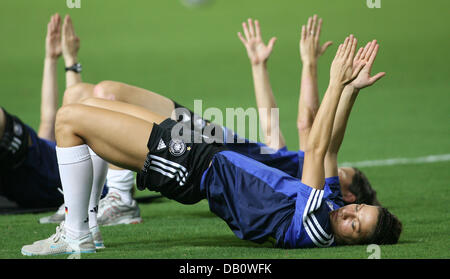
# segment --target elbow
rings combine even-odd
[[[305,110],[301,115],[300,113],[297,119],[297,128],[299,132],[306,132],[310,130],[312,126],[317,112],[312,110]]]

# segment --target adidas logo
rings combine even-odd
[[[157,152],[158,151],[167,147],[163,140],[161,138],[160,140],[157,148]]]

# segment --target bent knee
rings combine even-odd
[[[95,85],[93,92],[94,97],[99,98],[111,100],[116,100],[116,96],[114,92],[114,87],[116,86],[116,82],[110,81],[103,81]]]
[[[92,97],[93,93],[94,85],[86,83],[78,83],[66,89],[64,93],[63,101],[63,105],[74,104],[79,103],[85,98]]]
[[[60,134],[67,131],[72,129],[73,124],[79,116],[79,112],[81,108],[82,105],[78,104],[68,104],[70,105],[65,105],[58,110],[56,115],[55,128],[55,132],[56,134]]]

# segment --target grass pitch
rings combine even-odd
[[[249,63],[244,49],[236,35],[243,21],[250,17],[260,20],[264,39],[279,37],[269,64],[271,81],[280,112],[281,127],[290,149],[298,149],[296,119],[301,64],[298,49],[300,29],[310,15],[316,13],[324,19],[322,41],[331,40],[335,43],[319,61],[319,88],[322,93],[326,90],[330,63],[339,43],[350,33],[355,34],[361,45],[374,38],[378,40],[381,47],[373,72],[386,71],[387,75],[377,84],[361,93],[355,105],[339,160],[345,162],[394,158],[409,158],[450,153],[449,113],[450,109],[448,51],[450,44],[448,33],[448,0],[420,1],[381,0],[381,9],[368,9],[365,0],[333,1],[267,1],[263,0],[229,1],[216,0],[214,4],[198,9],[187,8],[178,1],[81,1],[81,8],[68,9],[65,1],[4,0],[0,6],[0,64],[1,86],[0,105],[33,127],[38,128],[40,95],[46,25],[51,13],[71,14],[77,33],[81,39],[80,61],[83,65],[83,81],[94,83],[104,80],[116,80],[146,88],[165,95],[193,109],[193,98],[203,100],[203,107],[239,107],[246,108],[255,106]],[[151,204],[141,205],[143,224],[126,226],[106,227],[102,230],[107,249],[84,258],[368,258],[367,246],[340,247],[323,249],[283,250],[240,240],[233,235],[224,222],[209,212],[205,201],[192,206],[185,206],[162,198]],[[362,168],[377,191],[381,202],[400,218],[405,227],[398,245],[381,247],[381,258],[450,258],[450,214],[449,175],[449,161],[436,163],[387,166]],[[0,216],[0,258],[21,258],[20,249],[24,245],[54,234],[55,225],[38,225],[37,220],[46,214]],[[63,62],[58,76],[62,96],[64,86]]]

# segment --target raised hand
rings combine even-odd
[[[355,67],[361,64],[365,64],[364,68],[361,71],[358,75],[349,85],[358,90],[366,87],[370,86],[387,74],[385,72],[381,72],[371,77],[371,72],[373,64],[378,52],[379,46],[376,40],[372,40],[374,41],[369,42],[365,47],[360,49],[355,57],[354,62]]]
[[[46,45],[46,57],[49,58],[54,59],[58,58],[61,54],[62,53],[61,42],[61,18],[59,14],[56,14],[51,17],[50,21],[47,26]]]
[[[340,45],[331,66],[330,75],[330,83],[334,85],[340,85],[344,86],[350,83],[357,77],[361,70],[365,65],[364,61],[354,66],[354,59],[357,42],[357,39],[352,35],[351,35],[345,39],[344,43]]]
[[[300,50],[301,58],[304,64],[311,63],[317,63],[318,58],[323,54],[332,43],[331,41],[328,41],[321,46],[320,43],[320,36],[322,24],[322,19],[318,19],[317,15],[313,15],[315,16],[309,18],[306,26],[302,24],[302,28],[300,44]]]
[[[250,60],[252,65],[256,65],[266,63],[271,53],[276,40],[276,38],[274,37],[270,39],[267,45],[265,45],[262,39],[261,34],[259,22],[258,20],[254,20],[254,25],[252,19],[248,19],[248,27],[246,21],[242,24],[244,32],[245,38],[240,31],[238,32],[238,36],[246,48],[248,56]]]
[[[63,25],[62,32],[62,50],[65,62],[66,62],[66,66],[71,66],[77,62],[77,56],[80,46],[80,41],[79,37],[75,33],[72,21],[69,15],[66,15]]]

